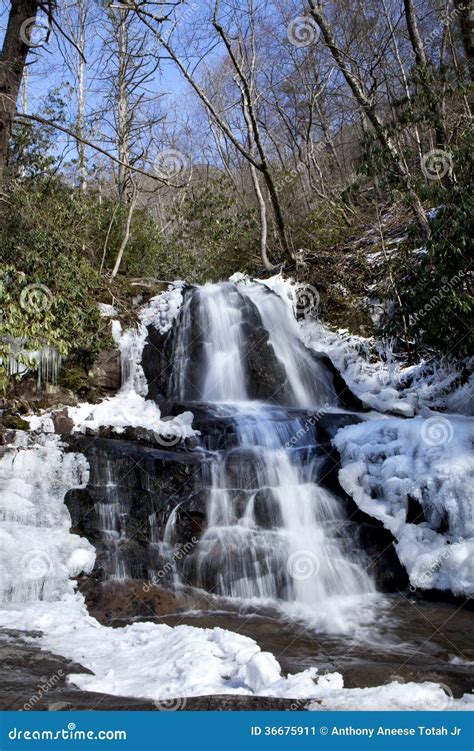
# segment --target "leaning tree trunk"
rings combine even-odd
[[[8,154],[8,145],[11,134],[13,122],[27,56],[30,49],[28,42],[35,21],[38,8],[38,0],[12,0],[2,50],[0,54],[0,181],[3,181]]]

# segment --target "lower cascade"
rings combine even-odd
[[[288,448],[296,431],[305,429],[303,420],[290,419],[281,408],[249,404],[229,410],[236,425],[237,447],[227,452],[218,452],[210,467],[211,480],[207,503],[207,526],[193,553],[186,558],[185,577],[191,581],[194,571],[197,585],[220,595],[246,599],[257,598],[279,600],[301,606],[306,612],[334,605],[338,599],[373,592],[374,586],[363,566],[362,557],[351,549],[354,543],[339,500],[316,481],[325,459],[312,442],[317,440],[314,433],[308,432],[306,445],[295,449]]]

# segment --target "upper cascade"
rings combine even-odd
[[[331,372],[301,341],[298,324],[289,305],[278,295],[260,283],[239,284],[227,283],[208,284],[186,290],[179,316],[173,329],[169,332],[165,346],[154,346],[150,339],[145,347],[142,361],[147,379],[155,383],[148,395],[184,402],[231,403],[258,400],[290,407],[305,408],[337,405],[338,401]]]

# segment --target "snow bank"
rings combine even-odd
[[[342,467],[339,473],[340,483],[363,511],[382,521],[395,537],[397,554],[408,573],[412,586],[422,589],[450,590],[457,595],[474,593],[474,570],[472,564],[474,553],[474,455],[471,448],[474,435],[474,420],[464,417],[430,413],[426,416],[405,420],[400,418],[373,420],[341,429],[333,440],[341,455]],[[407,523],[408,495],[420,504],[419,521]]]
[[[430,711],[444,711],[448,710],[463,711],[472,711],[474,707],[474,697],[468,694],[459,699],[454,699],[449,688],[433,682],[413,683],[415,682],[400,683],[396,681],[380,686],[350,689],[338,687],[336,679],[333,686],[327,687],[323,685],[316,692],[319,703],[310,702],[307,709],[316,710],[377,711],[398,711],[407,710]],[[323,677],[332,680],[332,676],[340,676],[336,673]]]
[[[413,366],[406,366],[403,361],[394,357],[388,348],[382,354],[376,340],[352,335],[344,330],[333,332],[321,323],[308,319],[301,323],[303,340],[308,347],[328,355],[351,389],[366,405],[382,412],[389,412],[412,417],[424,407],[470,415],[474,414],[474,373],[464,385],[459,385],[461,370],[448,363],[422,362]],[[472,371],[473,360],[464,363],[465,368]]]
[[[314,693],[316,669],[310,669],[289,678],[282,677],[280,666],[272,654],[263,652],[255,641],[248,637],[219,628],[205,629],[183,625],[175,627],[148,622],[132,624],[123,628],[109,628],[102,626],[88,614],[81,597],[70,595],[55,603],[42,603],[20,610],[0,611],[0,622],[2,626],[26,630],[37,629],[45,632],[40,644],[45,648],[78,662],[95,673],[74,675],[71,679],[74,684],[85,690],[164,701],[171,698],[212,694],[258,694],[296,698],[306,698]]]
[[[91,572],[95,559],[95,551],[87,540],[69,532],[71,523],[68,510],[63,501],[66,491],[73,487],[84,487],[88,478],[88,464],[82,455],[70,453],[64,454],[57,436],[41,435],[33,443],[27,433],[18,433],[15,445],[7,449],[0,461],[0,602],[27,602],[37,600],[55,600],[64,593],[73,591],[73,584],[69,577],[78,575],[82,571]]]
[[[112,427],[114,432],[123,433],[126,427],[139,427],[153,431],[158,435],[183,439],[196,434],[192,427],[193,414],[189,411],[171,419],[162,419],[160,411],[155,402],[145,399],[134,391],[125,388],[115,396],[106,399],[96,405],[86,403],[68,409],[69,416],[74,420],[75,430],[85,432],[86,428],[97,429],[106,426]]]
[[[65,595],[60,602],[39,603],[20,609],[0,610],[0,626],[28,631],[39,630],[44,633],[40,641],[42,647],[79,663],[94,673],[70,675],[70,682],[84,690],[153,700],[158,708],[186,708],[186,697],[217,694],[254,695],[291,698],[297,702],[295,708],[303,708],[310,699],[317,700],[310,709],[473,709],[472,697],[455,700],[436,683],[402,684],[395,682],[379,687],[360,689],[344,689],[342,676],[338,673],[319,675],[315,667],[293,675],[282,676],[280,664],[271,653],[263,652],[253,639],[221,628],[200,628],[183,625],[174,627],[149,622],[137,623],[121,628],[106,628],[89,616],[81,596]]]

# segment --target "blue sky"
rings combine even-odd
[[[67,84],[73,84],[73,76],[65,64],[63,53],[65,47],[74,57],[74,50],[54,26],[47,43],[32,49],[28,58],[28,76],[27,89],[28,113],[38,113],[43,109],[49,93],[58,87],[62,96],[67,103],[69,121],[74,122],[75,100]],[[189,87],[171,60],[163,60],[160,67],[149,87],[153,93],[166,94],[165,110],[176,110],[183,115],[189,114],[195,105],[193,100],[189,95]],[[103,84],[97,79],[97,72],[91,64],[100,52],[102,47],[101,36],[103,29],[100,18],[91,21],[88,33],[90,40],[89,51],[86,55],[88,65],[86,70],[87,106],[89,112],[100,107],[103,95],[99,90]],[[6,0],[0,0],[0,39],[2,43],[7,22],[10,3]],[[67,148],[69,140],[67,136],[58,134],[57,152],[61,152],[66,147],[67,158],[75,158],[75,149],[73,143]],[[46,32],[47,19],[41,13],[38,17],[38,27],[34,31],[34,41],[43,42]],[[22,107],[21,93],[17,109]],[[191,5],[196,9],[196,2]]]

